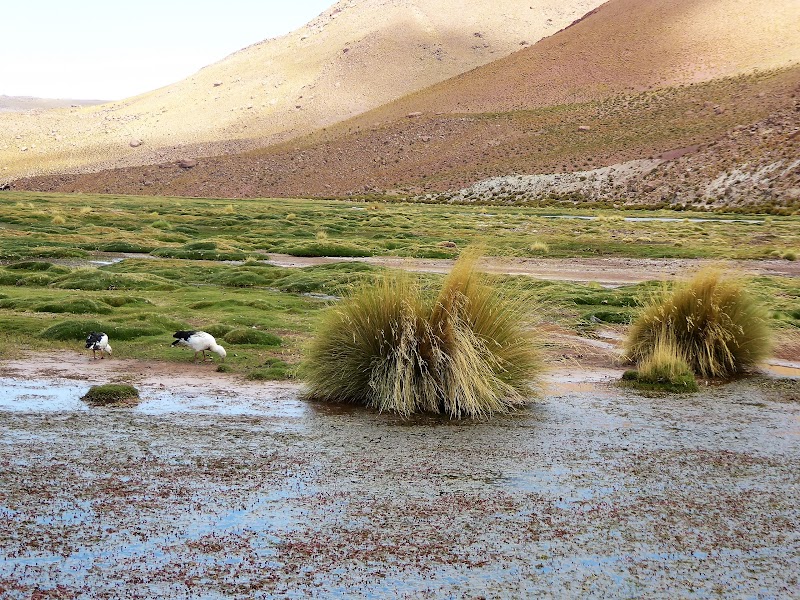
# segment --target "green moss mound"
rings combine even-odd
[[[17,263],[11,264],[5,267],[7,270],[37,272],[48,270],[55,266],[53,263],[42,261],[23,261]]]
[[[92,320],[71,320],[58,323],[42,331],[38,336],[44,339],[62,341],[83,341],[91,331],[101,331],[107,334],[112,344],[117,340],[127,341],[139,338],[164,334],[165,330],[159,327],[137,326],[124,326]]]
[[[223,340],[229,344],[238,345],[250,345],[273,346],[277,346],[281,345],[282,341],[280,337],[270,333],[255,329],[246,329],[235,329],[225,334]]]
[[[371,252],[363,248],[340,243],[320,242],[315,242],[289,248],[286,252],[290,255],[301,257],[364,257],[371,256]]]
[[[78,269],[67,275],[57,278],[52,285],[57,288],[64,289],[78,289],[90,291],[111,290],[170,291],[179,288],[173,283],[158,276],[146,274],[137,274],[115,273],[94,269]]]
[[[113,311],[107,304],[86,298],[80,298],[42,304],[35,307],[35,312],[63,313],[80,314],[108,314]]]
[[[97,249],[105,252],[128,253],[137,253],[148,254],[155,249],[155,245],[148,245],[124,241],[118,241],[114,242],[109,242],[98,246]]]
[[[203,330],[212,335],[216,340],[223,339],[225,335],[234,329],[234,327],[223,324],[217,323],[203,327]]]
[[[691,373],[670,379],[652,379],[635,370],[628,370],[623,373],[622,381],[625,386],[645,391],[649,391],[673,393],[690,393],[697,392],[699,389],[694,375]]]
[[[247,254],[235,248],[228,246],[221,246],[213,241],[190,242],[178,248],[168,247],[157,248],[150,253],[154,256],[177,259],[194,260],[235,261],[246,260]]]
[[[134,405],[138,402],[140,398],[138,390],[134,387],[126,384],[105,384],[91,387],[81,399],[82,400],[94,406],[129,406]]]
[[[134,305],[144,305],[151,304],[151,302],[144,298],[133,296],[110,295],[99,298],[99,300],[109,306],[117,308],[120,307]]]
[[[261,368],[252,371],[247,375],[247,379],[256,381],[279,380],[285,380],[294,377],[295,371],[294,367],[279,359],[268,359]]]
[[[215,284],[227,287],[236,287],[240,288],[255,287],[264,287],[268,286],[272,283],[272,279],[267,277],[260,273],[245,271],[234,271],[230,272],[223,272],[218,275],[212,280]]]

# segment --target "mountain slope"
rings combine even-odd
[[[800,61],[800,2],[789,0],[762,2],[758,0],[613,0],[604,4],[572,26],[527,49],[409,96],[379,112],[377,119],[400,117],[411,110],[427,112],[500,112],[599,99],[613,94],[708,81],[750,72],[754,69],[767,70],[789,66]]]
[[[176,84],[129,99],[92,108],[63,110],[34,115],[0,115],[0,181],[31,174],[151,163],[169,159],[226,152],[262,146],[271,141],[294,137],[342,120],[501,57],[558,30],[600,4],[601,0],[475,0],[464,4],[455,0],[343,0],[302,28],[288,35],[248,47]]]
[[[530,48],[301,139],[244,154],[204,159],[190,171],[171,165],[119,170],[81,177],[64,177],[17,184],[40,189],[203,196],[344,195],[390,190],[405,194],[458,190],[484,178],[519,173],[535,174],[590,170],[595,167],[662,155],[688,147],[701,148],[696,157],[712,159],[714,144],[739,128],[796,115],[800,84],[800,29],[787,31],[800,20],[800,3],[779,0],[768,5],[740,0],[612,0],[572,26]],[[792,129],[783,127],[777,132],[754,125],[764,133],[747,153],[754,165],[784,158],[797,144],[786,144]],[[793,189],[793,171],[781,170],[782,181],[767,180],[768,197],[781,201],[781,191]],[[734,155],[706,176],[721,177],[720,169],[737,169]],[[651,199],[652,185],[641,191]]]

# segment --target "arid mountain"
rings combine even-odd
[[[446,197],[483,179],[518,174],[566,173],[643,159],[657,160],[657,168],[646,176],[644,171],[606,182],[603,199],[662,202],[737,200],[750,183],[758,180],[758,202],[792,203],[798,184],[796,127],[800,94],[800,3],[787,0],[766,3],[743,0],[611,0],[567,29],[514,54],[308,136],[239,155],[202,159],[190,170],[171,164],[20,182],[16,186],[37,189],[205,196],[341,195],[383,192],[426,195],[447,192]],[[687,177],[670,166],[692,162],[691,191],[680,186]],[[746,162],[764,176],[730,178]],[[530,191],[513,197],[498,195],[498,200],[531,199]],[[721,188],[706,187],[713,180],[728,182]],[[735,151],[732,139],[743,145]]]
[[[505,56],[559,30],[600,4],[602,0],[472,0],[342,0],[309,24],[288,35],[250,46],[178,83],[136,97],[98,107],[65,110],[35,115],[0,115],[0,183],[20,176],[62,171],[82,171],[231,152],[301,135],[359,114],[463,72]]]
[[[612,0],[599,7],[568,29],[541,41],[534,47],[447,81],[390,105],[381,116],[402,116],[410,110],[429,112],[503,112],[607,98],[611,95],[708,81],[760,70],[769,70],[789,66],[800,61],[800,4],[795,0],[774,0],[766,3],[756,0]]]

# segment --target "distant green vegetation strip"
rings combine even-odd
[[[481,206],[289,199],[227,200],[76,195],[5,192],[0,195],[0,259],[17,260],[36,258],[69,260],[87,258],[92,251],[146,253],[158,257],[191,260],[242,261],[275,252],[300,256],[397,256],[427,258],[455,258],[464,246],[481,241],[492,255],[522,257],[572,257],[623,256],[639,258],[795,258],[800,250],[800,216],[735,215],[758,223],[736,221],[724,214],[715,222],[690,222],[690,218],[710,218],[708,213],[598,209],[540,208],[521,206]],[[678,221],[625,221],[624,217],[668,217]],[[567,217],[594,216],[597,220],[548,218],[556,214]]]

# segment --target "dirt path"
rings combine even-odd
[[[657,259],[607,258],[581,258],[553,259],[486,257],[479,263],[483,269],[491,273],[528,276],[540,279],[581,282],[595,282],[608,286],[617,286],[651,280],[670,279],[683,276],[705,266],[725,263],[703,259]],[[455,261],[447,259],[422,259],[387,257],[297,257],[281,254],[268,254],[268,262],[279,266],[296,268],[340,262],[361,262],[374,265],[419,272],[448,273]],[[756,261],[734,261],[736,269],[747,274],[800,277],[800,261],[772,260]]]

